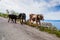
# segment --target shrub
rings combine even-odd
[[[59,31],[55,31],[56,36],[60,37],[60,32]]]
[[[53,27],[53,29],[41,26],[38,26],[38,28],[40,31],[44,31],[50,33],[50,34],[54,34],[58,37],[60,37],[60,31],[59,30],[55,30]]]
[[[0,13],[0,16],[6,18],[8,17],[8,14]]]

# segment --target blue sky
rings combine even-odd
[[[44,15],[44,19],[49,20],[60,20],[59,16],[60,18],[60,0],[1,0],[0,3],[0,12],[6,12],[6,9],[10,10],[9,11],[13,10],[20,13],[23,12],[25,12],[27,16],[27,18],[29,18],[29,14],[33,13],[36,14],[43,14]]]

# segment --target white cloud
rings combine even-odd
[[[55,6],[55,5],[60,4],[60,0],[53,0],[51,2],[47,3],[45,1],[41,0],[41,2],[39,3],[38,2],[34,2],[33,0],[1,0],[1,2],[0,2],[0,10],[4,12],[6,9],[13,10],[20,13],[20,12],[25,12],[27,14],[27,17],[29,18],[28,16],[29,16],[30,13],[36,13],[36,14],[39,13],[39,14],[41,13],[41,14],[44,14],[45,17],[45,19],[51,19],[52,21],[53,19],[59,19],[60,20],[60,18],[58,18],[59,17],[59,14],[60,12],[58,13],[57,11],[56,13],[49,13],[49,12],[48,13],[47,12],[45,13],[45,11],[47,11],[47,9],[49,7]],[[55,15],[53,16],[53,14]],[[52,15],[52,17],[51,16]],[[58,13],[58,14],[57,13]]]
[[[53,13],[45,14],[44,16],[46,20],[60,20],[60,12],[51,12]]]

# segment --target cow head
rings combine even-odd
[[[44,16],[42,14],[38,14],[37,17],[38,18],[40,19],[38,20],[44,20]]]

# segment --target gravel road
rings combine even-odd
[[[22,25],[18,23],[16,24],[10,22],[9,24],[7,21],[7,19],[0,17],[0,40],[60,40],[60,38],[58,38],[54,35],[46,33],[47,32],[42,32],[34,28],[30,27],[26,25]]]

